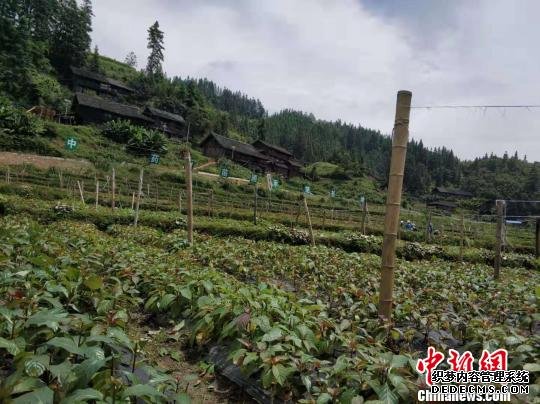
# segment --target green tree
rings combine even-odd
[[[64,0],[60,2],[52,36],[50,54],[52,64],[60,74],[66,75],[70,66],[80,66],[84,65],[91,41],[90,36],[91,28],[92,10],[90,0],[85,0],[80,8],[75,0]]]
[[[136,68],[137,64],[137,58],[136,54],[132,51],[126,55],[124,62],[124,63],[131,67]]]
[[[99,54],[98,47],[99,46],[95,45],[94,50],[89,59],[88,64],[88,68],[92,71],[97,72],[101,72],[101,68]]]
[[[147,48],[150,49],[150,54],[147,62],[146,71],[149,76],[156,77],[160,77],[163,75],[162,64],[164,57],[163,52],[164,48],[163,44],[164,40],[164,33],[159,28],[159,24],[157,20],[148,30],[148,43]]]
[[[264,141],[266,140],[266,132],[267,134],[266,122],[264,118],[261,118],[258,123],[257,128],[257,139]]]

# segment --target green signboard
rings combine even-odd
[[[149,156],[149,160],[150,164],[155,164],[155,165],[159,164],[160,158],[161,157],[157,154],[153,153]]]
[[[258,175],[256,173],[252,173],[250,179],[250,183],[252,184],[256,184],[258,180]]]
[[[310,185],[304,185],[303,188],[303,193],[306,194],[311,194],[311,192]]]
[[[66,149],[71,150],[75,150],[78,145],[78,141],[74,137],[70,137],[66,139],[65,144]]]
[[[336,196],[336,190],[334,189],[332,189],[330,193],[330,196],[333,198],[337,197]]]
[[[229,177],[229,169],[226,167],[221,167],[220,170],[220,176],[224,178],[225,178]]]
[[[277,179],[273,179],[272,182],[272,189],[278,189],[279,187],[279,180]]]
[[[360,196],[360,205],[363,206],[364,206],[365,201],[365,197],[364,196]]]
[[[192,159],[191,162],[191,166],[192,170],[194,168],[196,164],[196,160]]]

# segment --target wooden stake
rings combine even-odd
[[[96,189],[95,206],[96,210],[98,209],[99,201],[99,182],[100,181],[96,180]]]
[[[460,231],[460,242],[459,259],[461,263],[463,261],[464,247],[464,215],[462,212],[461,216]]]
[[[399,225],[399,218],[404,171],[407,146],[409,132],[408,128],[409,122],[412,93],[408,91],[399,91],[397,96],[395,120],[393,133],[391,161],[390,166],[384,228],[384,235],[382,253],[381,280],[379,298],[379,313],[385,320],[390,321],[392,312],[395,259],[395,252],[397,233]]]
[[[310,215],[306,197],[303,194],[304,209],[305,207],[306,216],[309,228],[309,230],[311,241],[312,246],[315,246],[315,241]]]
[[[536,219],[535,238],[535,252],[536,258],[539,258],[540,256],[540,218],[538,218]]]
[[[187,198],[187,232],[188,242],[191,246],[193,243],[193,204],[192,181],[192,174],[191,157],[190,152],[188,147],[185,151],[186,186]]]
[[[363,207],[362,226],[362,234],[365,235],[366,235],[366,231],[367,215],[368,212],[367,207],[367,200],[364,199]]]
[[[257,213],[258,195],[258,187],[257,183],[255,183],[254,188],[254,193],[253,212],[253,219],[254,225],[257,225]]]
[[[431,218],[432,213],[431,211],[428,207],[427,209],[426,220],[426,242],[429,243],[432,241],[431,238],[431,233],[432,227],[430,230]]]
[[[115,197],[116,189],[115,172],[115,168],[113,168],[112,171],[112,185],[111,189],[112,197],[111,205],[111,209],[115,210]]]
[[[81,200],[84,205],[85,203],[83,191],[81,184],[79,180],[77,180],[77,184],[79,191]]]
[[[500,271],[502,259],[501,252],[502,254],[502,247],[503,241],[502,234],[504,225],[503,220],[505,201],[503,200],[497,200],[496,203],[497,225],[496,228],[496,244],[495,248],[494,271],[494,277],[497,281],[500,275]]]
[[[134,226],[136,227],[138,225],[139,213],[140,202],[142,193],[143,181],[143,171],[144,173],[143,167],[141,167],[139,180],[137,196],[135,210]]]
[[[131,210],[134,210],[135,198],[135,192],[133,192],[132,195],[132,197]]]
[[[178,203],[179,213],[182,214],[182,192],[180,189],[178,199]]]

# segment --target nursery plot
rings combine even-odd
[[[297,246],[235,238],[227,239],[198,235],[195,247],[187,247],[182,229],[168,234],[146,227],[111,226],[105,233],[88,224],[61,220],[44,227],[29,219],[9,217],[1,220],[0,243],[2,274],[0,290],[5,308],[0,324],[3,373],[10,376],[1,386],[2,397],[12,398],[22,394],[45,394],[60,398],[84,392],[94,395],[96,400],[137,396],[147,401],[170,401],[182,388],[169,370],[146,370],[157,374],[144,382],[129,370],[142,368],[146,342],[129,332],[129,323],[139,321],[145,327],[167,326],[179,346],[197,347],[202,356],[216,343],[227,348],[233,361],[277,398],[324,402],[350,402],[355,398],[410,402],[418,386],[413,360],[428,344],[442,348],[460,346],[476,353],[483,348],[507,347],[513,368],[529,367],[538,362],[537,271],[520,268],[507,269],[499,284],[492,281],[491,269],[484,265],[455,264],[443,261],[400,261],[396,282],[395,323],[389,329],[380,325],[375,308],[379,257],[367,254],[349,254],[336,248]],[[65,383],[60,369],[85,366],[96,351],[98,359],[96,376]],[[120,346],[136,354],[133,368],[117,370],[115,363],[121,362]],[[42,369],[33,373],[33,366]]]

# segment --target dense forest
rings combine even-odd
[[[333,122],[319,120],[311,114],[292,110],[284,110],[269,116],[261,101],[220,86],[208,79],[168,77],[161,67],[167,51],[163,47],[164,33],[157,22],[148,28],[148,46],[151,51],[145,67],[136,71],[137,58],[133,51],[129,53],[125,64],[115,63],[122,68],[123,74],[119,76],[137,90],[136,95],[124,101],[141,105],[148,104],[183,115],[190,124],[191,137],[195,142],[211,131],[248,141],[263,139],[290,149],[298,159],[306,163],[326,161],[338,164],[347,176],[368,175],[378,180],[384,187],[389,165],[391,138],[378,131],[339,121]],[[72,95],[64,84],[69,66],[85,66],[89,69],[113,76],[119,73],[103,65],[108,59],[100,56],[97,47],[91,50],[92,8],[90,0],[79,2],[72,0],[5,0],[0,3],[0,95],[15,105],[24,107],[39,104],[59,109],[67,108]],[[433,186],[441,185],[465,189],[482,198],[509,198],[540,199],[540,171],[538,162],[530,163],[516,156],[486,156],[470,161],[461,161],[447,148],[428,149],[419,141],[411,140],[408,147],[405,186],[410,194],[420,196],[429,192]]]

